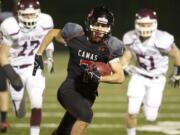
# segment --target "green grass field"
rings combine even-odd
[[[129,78],[127,78],[124,84],[120,85],[121,84],[101,84],[99,88],[99,95],[97,98],[96,102],[93,107],[94,113],[94,118],[92,123],[89,127],[87,131],[87,135],[126,135],[125,119],[127,107],[127,102],[126,91],[127,85]],[[56,93],[59,86],[64,79],[66,75],[66,67],[68,59],[68,55],[65,53],[60,53],[55,55],[55,72],[52,76],[46,73],[46,77],[47,85],[44,95],[43,112],[43,119],[41,127],[41,135],[50,135],[53,129],[57,128],[57,125],[61,119],[64,112],[64,110],[59,104],[56,98]],[[172,88],[167,84],[161,109],[159,117],[156,123],[151,124],[151,128],[147,128],[151,131],[147,131],[146,127],[150,124],[146,122],[142,113],[139,117],[139,129],[137,132],[138,135],[180,135],[180,88],[175,88],[177,89]],[[14,114],[11,106],[8,118],[11,124],[11,127],[5,135],[29,135],[29,111],[30,113],[29,105],[29,101],[26,97],[27,107],[27,113],[25,118],[21,119],[17,119]]]

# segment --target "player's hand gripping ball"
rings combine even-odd
[[[97,68],[97,69],[99,72],[101,76],[110,75],[112,72],[110,65],[108,63],[100,62],[95,62],[95,64]]]

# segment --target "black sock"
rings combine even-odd
[[[1,122],[6,122],[7,116],[7,112],[3,111],[1,111]]]

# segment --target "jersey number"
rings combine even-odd
[[[155,69],[155,67],[154,58],[152,56],[148,57],[147,57],[143,55],[137,55],[137,59],[140,67],[144,68],[146,70],[151,70]]]
[[[22,45],[23,48],[18,55],[19,56],[30,56],[34,54],[34,50],[39,46],[40,42],[37,40],[34,41],[26,42]],[[27,51],[30,46],[30,48],[28,52],[27,53],[26,49]]]
[[[80,66],[85,70],[92,71],[93,70],[94,62],[92,61],[81,59],[80,62]]]

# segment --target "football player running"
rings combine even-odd
[[[7,55],[4,55],[6,51],[3,49],[6,49],[2,46],[0,46],[0,52],[1,50],[0,56],[1,54],[0,59],[1,59],[0,61],[3,66],[3,68],[0,65],[0,119],[1,117],[0,124],[0,132],[3,133],[7,132],[7,130],[10,126],[10,122],[9,124],[8,119],[9,101],[9,93],[7,89],[7,76],[5,74],[3,70],[4,67],[4,64],[9,64],[8,61],[6,61]],[[9,1],[8,4],[12,4],[11,9],[9,9],[3,8],[6,6],[2,6],[3,4],[6,5],[6,3],[4,4],[5,1],[1,1],[0,4],[0,25],[2,21],[7,18],[13,16],[13,11],[15,7],[15,0],[11,1]],[[12,75],[13,77],[13,79],[12,78],[10,79],[14,82],[15,81],[21,82],[21,81],[19,76],[16,77],[15,76],[17,75],[14,71],[12,72],[16,74],[14,74]],[[2,34],[0,34],[0,41],[2,38]],[[11,77],[11,73],[10,75],[8,72],[7,72],[10,76],[9,77]],[[15,78],[15,80],[13,80],[14,76]],[[11,69],[13,68],[11,67],[10,67]],[[8,70],[6,68],[4,69]],[[11,65],[7,65],[9,66]],[[22,88],[21,86],[20,88]],[[22,83],[21,84],[22,86]]]
[[[59,126],[51,135],[84,135],[87,127],[92,120],[93,116],[93,111],[91,108],[94,102],[98,92],[97,91],[98,85],[100,82],[113,83],[122,83],[124,79],[123,69],[120,63],[119,58],[123,53],[124,47],[119,39],[111,35],[111,30],[114,23],[114,17],[112,12],[108,9],[102,6],[98,6],[91,11],[88,15],[86,22],[86,27],[84,30],[81,25],[74,23],[66,23],[62,30],[58,29],[54,29],[49,32],[43,41],[35,57],[34,71],[33,73],[34,75],[39,68],[43,69],[42,54],[45,49],[48,45],[54,38],[58,41],[66,44],[69,49],[70,56],[68,64],[68,74],[65,80],[62,84],[58,90],[57,96],[60,103],[65,109],[66,111],[61,122],[60,122]],[[96,67],[93,63],[98,61],[101,62],[109,63],[113,73],[110,75],[105,76],[101,76]]]
[[[20,0],[17,4],[17,17],[11,17],[4,20],[1,25],[1,33],[4,35],[2,40],[3,46],[7,51],[9,58],[10,63],[15,71],[19,74],[23,82],[24,86],[21,90],[17,92],[10,84],[9,88],[13,103],[15,112],[17,117],[21,118],[25,116],[25,107],[24,90],[26,89],[29,96],[30,102],[31,111],[30,122],[30,135],[40,135],[40,128],[43,96],[43,92],[45,88],[45,79],[41,69],[38,70],[36,76],[32,76],[33,64],[34,60],[34,56],[43,38],[49,30],[53,28],[53,22],[51,16],[47,14],[41,13],[39,1],[35,0]],[[53,54],[54,48],[51,42],[49,46],[46,50],[48,59],[47,59],[46,63],[48,63],[49,71],[53,68]]]
[[[8,57],[7,53],[8,55],[7,49],[0,40],[0,63],[1,71],[4,77],[8,79],[10,82],[12,86],[16,91],[20,91],[22,89],[23,85],[23,84],[20,77],[15,71],[9,63]],[[1,83],[5,80],[2,80],[5,78],[2,78]],[[2,85],[1,87],[3,87]]]
[[[6,79],[7,81],[5,74],[4,75],[3,70],[0,65],[0,119],[1,117],[0,124],[0,131],[1,133],[5,133],[10,126],[9,122],[7,120],[7,115],[8,113],[7,114],[9,107],[9,95],[7,90],[7,86]],[[3,7],[1,7],[0,8],[0,23],[6,18],[10,17],[11,15],[12,17],[12,13],[10,12],[2,12],[1,8]],[[1,4],[0,5],[1,6]]]
[[[126,50],[123,57],[121,59],[126,67],[130,61],[134,56],[136,65],[134,68],[130,82],[129,82],[127,94],[128,98],[128,105],[127,128],[127,135],[136,135],[137,116],[139,112],[142,105],[143,105],[144,109],[145,118],[149,121],[154,121],[157,119],[159,108],[161,104],[164,89],[166,81],[165,75],[168,69],[169,57],[170,55],[174,60],[174,72],[170,80],[174,87],[178,86],[180,79],[180,53],[179,49],[175,45],[173,36],[167,32],[157,29],[158,25],[156,12],[151,9],[141,9],[135,16],[135,29],[125,33],[123,37],[123,41],[126,46]]]
[[[6,133],[8,128],[10,127],[10,123],[7,120],[7,114],[9,107],[9,94],[7,90],[7,80],[11,83],[12,87],[17,91],[20,91],[22,89],[23,85],[23,84],[20,77],[15,71],[9,63],[7,53],[6,54],[7,49],[4,47],[2,43],[0,43],[0,105],[1,115],[0,132],[2,133]]]

